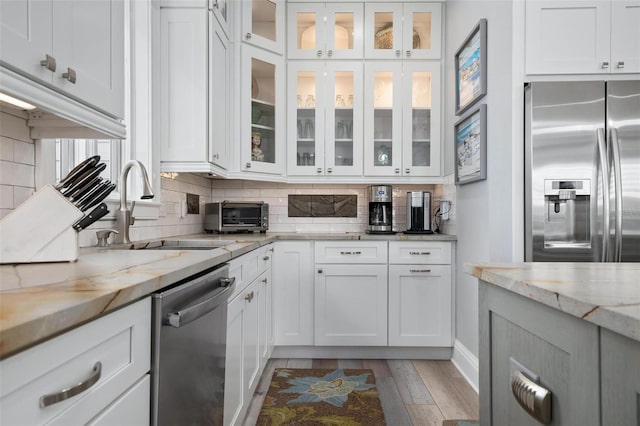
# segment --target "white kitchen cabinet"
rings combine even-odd
[[[272,313],[270,296],[271,256],[272,258],[271,246],[264,246],[232,260],[229,264],[229,276],[236,278],[236,287],[227,306],[227,340],[225,378],[224,424],[229,425],[241,424],[265,365],[271,351],[272,331]]]
[[[240,39],[245,42],[281,55],[284,53],[285,37],[285,0],[246,0],[241,2],[239,11],[241,20],[241,35]]]
[[[142,426],[149,425],[151,421],[150,416],[150,375],[147,374],[128,390],[119,398],[96,417],[86,424],[93,426],[126,425],[135,426],[133,425]]]
[[[640,1],[634,0],[608,1],[604,0],[572,1],[527,0],[525,12],[526,74],[572,74],[625,73],[640,72]]]
[[[365,103],[364,112],[364,122],[371,124],[364,128],[364,170],[365,176],[440,176],[440,161],[441,144],[440,133],[441,111],[441,66],[440,62],[420,61],[367,61],[365,65],[364,84]]]
[[[148,424],[150,396],[148,382],[151,351],[151,303],[147,298],[74,329],[50,340],[0,361],[0,423],[13,425],[54,424],[66,425],[70,424],[101,423],[100,418],[127,418],[129,424]],[[82,387],[81,383],[88,385],[85,390],[73,396],[64,397],[62,391]],[[48,394],[62,397],[57,403],[55,397],[43,399]],[[40,405],[47,399],[51,400],[44,408]],[[146,419],[147,423],[136,422]],[[140,401],[147,401],[142,404],[136,404]]]
[[[387,346],[387,241],[315,241],[315,346]]]
[[[285,74],[284,59],[278,55],[243,43],[240,48],[241,54],[240,94],[241,146],[241,171],[281,175],[284,173],[285,152],[286,148],[285,127]]]
[[[1,65],[30,79],[62,93],[79,102],[90,106],[114,118],[124,118],[124,34],[124,0],[103,0],[88,2],[77,1],[39,0],[35,1],[3,0],[0,4],[0,37]]]
[[[441,3],[405,3],[387,2],[383,3],[365,3],[364,44],[366,59],[391,59],[395,58],[414,59],[440,59],[441,55],[442,21]]]
[[[273,262],[273,284],[274,335],[275,345],[286,346],[304,345],[312,346],[314,342],[314,282],[313,241],[280,241],[275,244],[275,250]]]
[[[211,163],[223,169],[228,169],[230,132],[229,123],[230,88],[229,83],[230,52],[228,40],[218,20],[202,3],[202,8],[161,8],[160,49],[160,140],[162,169],[166,171],[188,171],[209,172]]]
[[[447,242],[401,241],[389,241],[389,346],[439,346],[452,347],[452,307],[452,275],[451,260],[452,244]]]
[[[288,92],[288,148],[287,169],[288,175],[303,176],[362,176],[363,122],[363,110],[362,65],[361,61],[289,61],[288,68],[289,81]]]
[[[289,3],[287,8],[289,28],[289,37],[287,43],[287,51],[288,59],[361,59],[363,55],[363,3]]]

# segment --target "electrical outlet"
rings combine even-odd
[[[450,219],[449,218],[450,206],[450,201],[446,200],[441,200],[440,203],[440,210],[441,220],[445,221]]]

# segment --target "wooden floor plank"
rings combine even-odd
[[[289,359],[287,363],[287,368],[294,368],[307,369],[312,368],[312,360],[310,359],[305,359],[299,358],[301,359]]]
[[[338,361],[337,359],[338,367],[338,368],[345,369],[362,369],[364,368],[362,360],[348,359],[339,359]]]
[[[395,380],[402,399],[405,404],[434,404],[433,399],[428,390],[415,369],[410,360],[388,360],[387,363],[392,375]]]
[[[378,377],[382,378],[383,377],[391,377],[391,373],[386,360],[380,360],[368,359],[363,361],[363,368],[373,370],[377,382]]]
[[[439,361],[419,360],[414,360],[413,363],[416,370],[421,377],[443,415],[445,419],[473,418],[475,413],[467,412],[465,399],[459,393],[449,378],[443,371],[438,364]]]
[[[413,425],[416,426],[441,426],[444,418],[437,405],[416,405],[410,404],[406,406]]]
[[[469,414],[471,418],[479,419],[479,399],[478,395],[464,378],[453,378],[452,380],[453,384],[456,389],[462,398],[464,402],[464,408]]]
[[[385,420],[388,425],[399,426],[410,426],[412,425],[410,417],[399,393],[394,378],[389,376],[390,377],[376,377],[376,385],[385,417]]]
[[[313,359],[312,362],[312,368],[317,369],[337,369],[338,367],[338,363],[336,359]]]

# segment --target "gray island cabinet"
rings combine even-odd
[[[479,278],[479,323],[480,425],[640,425],[640,289],[636,278],[640,268],[639,264],[616,265],[572,264],[529,263],[517,265],[468,266],[466,271]],[[539,405],[527,411],[534,397],[527,390],[536,387]],[[549,392],[546,402],[542,401],[545,390]],[[521,394],[521,403],[514,394]]]

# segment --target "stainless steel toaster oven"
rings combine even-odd
[[[268,230],[269,212],[268,204],[263,202],[244,202],[222,201],[224,202],[208,203],[205,204],[205,224],[204,229],[208,232],[226,233],[237,232],[248,232],[259,231],[264,233]]]

